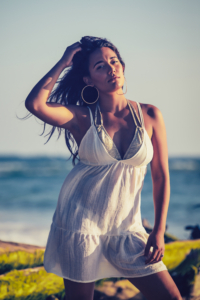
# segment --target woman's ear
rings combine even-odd
[[[87,84],[85,85],[92,85],[92,84],[91,80],[87,77],[83,77],[83,81]]]
[[[88,85],[88,81],[87,77],[83,77],[83,80],[86,85]]]

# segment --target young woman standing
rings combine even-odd
[[[37,83],[28,96],[25,103],[27,110],[46,123],[53,125],[52,134],[55,128],[64,129],[67,146],[73,157],[74,167],[67,176],[61,188],[48,239],[44,260],[45,269],[60,276],[64,279],[67,300],[82,299],[93,299],[95,281],[102,278],[117,277],[125,277],[138,288],[148,300],[155,300],[182,299],[180,294],[175,284],[162,260],[164,253],[164,235],[170,195],[170,187],[167,142],[165,126],[162,114],[158,108],[150,104],[144,104],[126,99],[122,89],[125,81],[124,73],[125,65],[116,47],[105,39],[90,37],[83,37],[80,41],[68,47],[59,62]],[[153,196],[155,212],[155,220],[153,230],[149,236],[142,225],[140,208],[141,192],[148,163],[150,163],[153,186]],[[54,91],[52,92],[60,74],[65,68],[69,68]],[[79,163],[74,165],[77,158]],[[77,145],[75,151],[73,145]]]

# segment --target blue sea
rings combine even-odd
[[[0,156],[0,240],[19,242],[42,246],[46,245],[49,230],[60,190],[65,178],[73,167],[71,160],[61,157],[46,157]],[[167,219],[167,232],[172,234],[181,239],[188,239],[190,235],[190,231],[185,230],[185,226],[190,225],[194,226],[200,223],[200,158],[186,157],[188,158],[178,157],[174,158],[169,158],[171,193]],[[154,209],[152,193],[152,182],[151,178],[150,165],[149,164],[141,196],[141,208],[142,218],[147,219],[152,227],[154,224]]]

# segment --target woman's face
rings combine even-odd
[[[95,86],[99,91],[99,92],[103,92],[107,93],[116,91],[122,88],[122,87],[124,83],[124,69],[117,56],[115,52],[111,49],[107,47],[97,48],[90,56],[89,61],[89,71],[90,75],[91,76],[87,77],[87,84],[90,84]]]

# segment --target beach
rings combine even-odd
[[[1,294],[8,290],[2,299],[28,299],[64,299],[64,290],[62,279],[53,274],[46,273],[43,266],[43,256],[54,211],[56,207],[59,192],[63,182],[73,167],[71,161],[61,157],[35,157],[13,156],[0,156],[0,163],[0,246],[1,268]],[[200,158],[178,158],[169,158],[171,193],[166,226],[165,239],[166,247],[164,261],[177,284],[186,288],[182,293],[189,293],[191,299],[200,300],[199,287],[200,239],[191,239],[192,227],[198,228],[199,222],[200,202],[199,198],[200,192],[199,178],[200,172]],[[115,299],[144,299],[140,292],[127,280],[122,278],[112,279],[99,280],[95,286],[95,299]],[[141,196],[141,212],[144,226],[148,233],[152,230],[154,219],[154,212],[150,166],[148,167]],[[190,226],[190,230],[185,230],[186,226]],[[51,290],[52,283],[56,290]],[[9,281],[9,288],[5,283]],[[18,279],[16,284],[16,276]]]
[[[63,279],[51,273],[47,273],[44,269],[43,264],[43,257],[45,248],[26,244],[0,241],[0,299],[24,299],[64,300],[65,295]],[[178,287],[184,300],[196,300],[200,299],[200,239],[196,240],[180,241],[173,241],[165,245],[165,256],[163,260],[167,267],[171,275]],[[115,300],[121,299],[140,300],[146,300],[140,291],[125,278],[105,278],[95,282],[94,300],[110,299]]]

